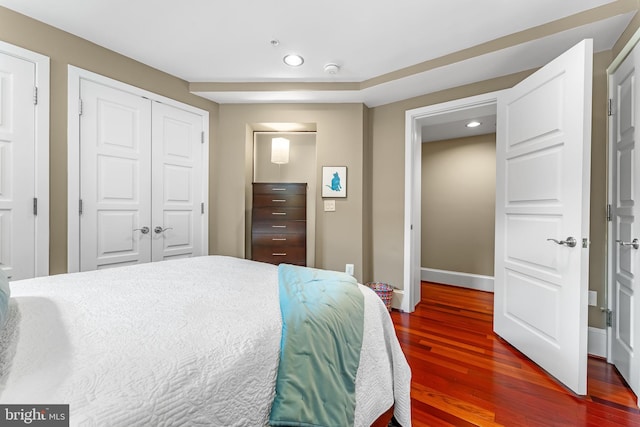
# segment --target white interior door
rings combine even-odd
[[[611,166],[612,170],[611,236],[614,241],[610,252],[612,268],[609,293],[611,300],[609,305],[612,311],[610,336],[611,346],[610,360],[617,368],[637,396],[640,391],[640,357],[636,352],[636,344],[640,343],[640,329],[636,325],[640,309],[639,288],[640,252],[640,232],[636,219],[640,218],[640,150],[636,146],[640,133],[636,124],[640,122],[640,94],[636,86],[636,80],[640,66],[640,47],[636,47],[623,62],[610,78],[610,95],[612,99],[612,114],[609,121],[610,137],[612,144]]]
[[[498,97],[495,285],[494,331],[576,393],[586,395],[587,343],[588,243],[589,233],[590,149],[592,66],[592,40],[585,40]],[[567,242],[575,239],[575,246]]]
[[[186,257],[204,254],[202,247],[202,221],[204,214],[201,204],[203,200],[202,194],[203,124],[202,117],[188,111],[162,103],[153,102],[152,135],[153,206],[152,223],[153,242],[152,255],[153,261],[179,257]]]
[[[151,102],[147,99],[91,81],[82,79],[80,90],[82,105],[80,127],[80,196],[82,203],[80,221],[80,267],[82,271],[151,261],[151,157]]]
[[[34,96],[36,65],[32,62],[0,52],[0,267],[8,277],[14,280],[36,276],[35,259],[36,218],[34,214],[35,180],[35,150],[36,142],[35,129],[36,105],[34,105]]]

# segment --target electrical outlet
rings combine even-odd
[[[354,272],[354,264],[346,264],[345,271],[348,274],[353,276]]]
[[[589,291],[589,306],[597,306],[597,291]]]

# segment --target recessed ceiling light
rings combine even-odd
[[[290,66],[295,67],[302,65],[304,63],[304,59],[300,55],[294,54],[289,54],[284,57],[283,60],[286,64]]]
[[[474,128],[480,126],[481,124],[481,122],[477,121],[473,120],[475,121],[471,121],[466,124],[466,127],[470,128]]]

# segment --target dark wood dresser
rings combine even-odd
[[[252,260],[276,264],[285,263],[306,266],[306,203],[307,183],[253,183],[252,234]]]

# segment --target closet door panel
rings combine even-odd
[[[152,120],[152,166],[153,240],[152,256],[154,261],[172,258],[203,255],[202,242],[202,220],[201,205],[203,201],[202,188],[203,173],[202,168],[203,146],[202,142],[203,120],[201,116],[163,103],[154,102]]]
[[[149,124],[151,119],[151,101],[138,96],[87,80],[82,80],[80,89],[83,106],[80,124],[80,193],[82,202],[80,222],[80,265],[82,271],[151,261],[151,232],[147,231],[151,224],[151,160],[149,154],[151,147],[151,132]]]

